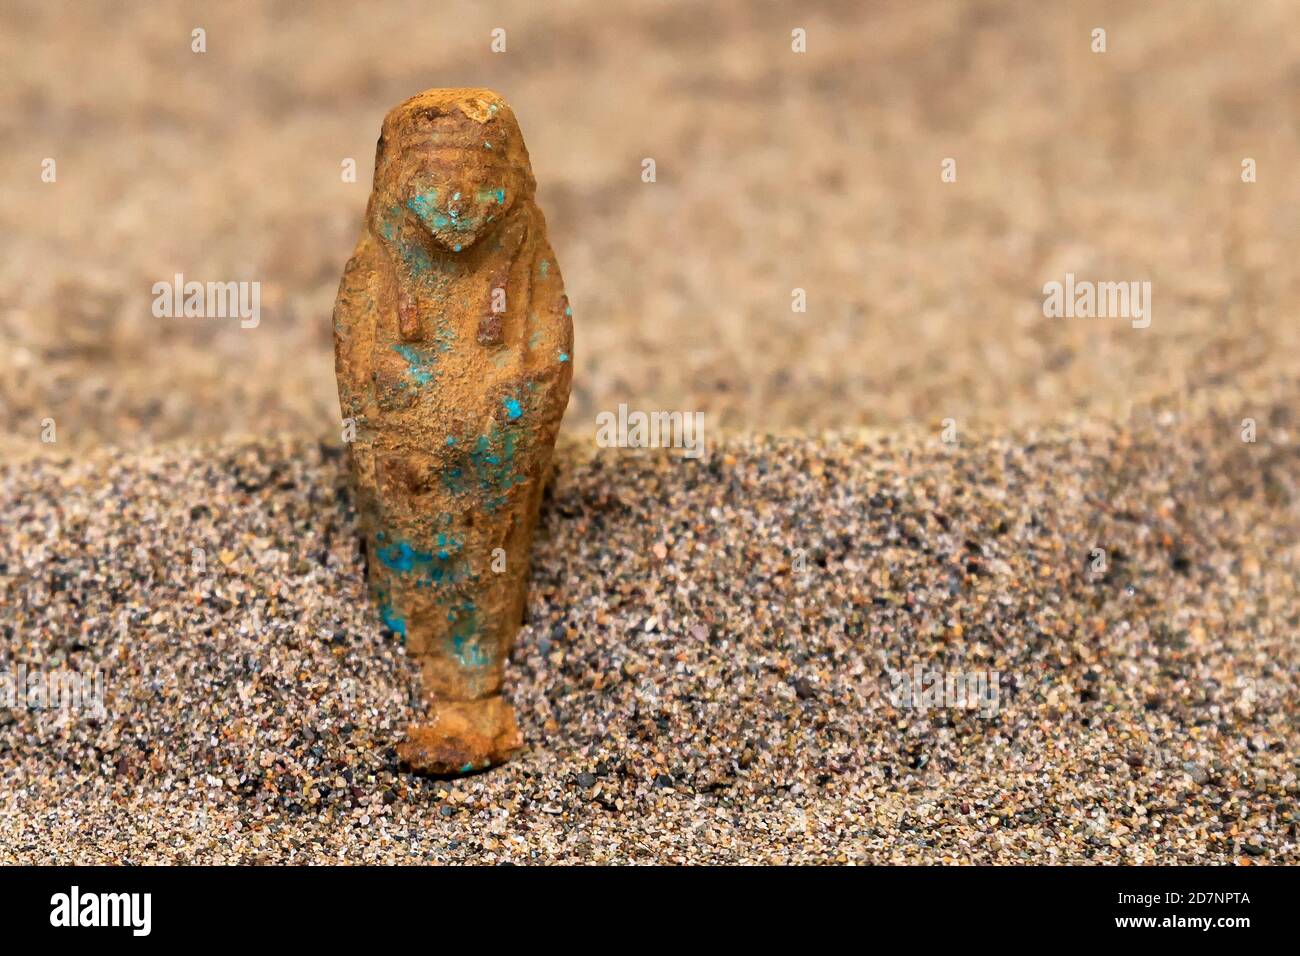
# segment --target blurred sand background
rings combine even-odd
[[[39,449],[41,419],[56,418],[60,450],[239,434],[338,434],[329,316],[340,273],[360,228],[380,119],[389,107],[427,86],[490,86],[506,95],[520,117],[575,315],[578,352],[568,429],[591,435],[595,413],[626,401],[632,408],[705,410],[709,427],[748,431],[918,425],[933,430],[946,417],[981,431],[1075,414],[1115,415],[1154,395],[1295,371],[1300,80],[1300,14],[1293,3],[817,3],[811,4],[561,0],[555,3],[65,4],[9,1],[0,14],[0,52],[9,78],[1,95],[0,430],[7,443]],[[1153,326],[1135,331],[1121,320],[1045,320],[1041,287],[1069,271],[1082,278],[1152,282]],[[154,318],[151,286],[180,272],[196,281],[260,280],[263,322],[247,331],[231,320]],[[1090,29],[1107,28],[1108,53],[1090,53]],[[790,52],[791,27],[808,30],[808,53]],[[507,53],[489,52],[490,30],[507,29]],[[207,53],[190,52],[190,30],[207,30]],[[1241,159],[1257,160],[1258,182],[1240,182]],[[58,183],[40,181],[42,158],[57,160]],[[943,158],[957,159],[957,182],[940,182]],[[641,182],[642,158],[656,159],[657,183]],[[791,312],[791,289],[807,291],[807,313]],[[341,181],[343,159],[356,159],[357,182]]]
[[[1111,3],[562,1],[542,3],[81,4],[8,1],[0,9],[0,570],[0,650],[4,665],[106,671],[110,717],[0,710],[0,862],[1295,862],[1300,858],[1297,630],[1300,625],[1299,423],[1300,10],[1293,1]],[[413,777],[390,748],[420,703],[416,670],[367,605],[342,465],[329,319],[339,277],[359,230],[381,117],[393,104],[430,86],[490,86],[508,97],[520,119],[575,317],[575,377],[558,477],[538,533],[529,616],[506,676],[530,750],[502,768],[454,782]],[[596,413],[618,407],[706,412],[707,461],[592,448]],[[918,712],[888,700],[889,673],[914,666],[1002,673],[1002,710],[988,721],[961,710]],[[262,323],[153,317],[151,286],[180,272],[192,281],[260,280]],[[1070,272],[1083,280],[1152,282],[1152,321],[1044,318],[1042,286]],[[808,53],[790,52],[791,28],[807,29]],[[938,441],[944,419],[958,422],[960,444]],[[507,29],[507,53],[489,52],[492,28]],[[1092,28],[1106,28],[1108,52],[1089,52]],[[206,29],[207,53],[189,51],[193,28]],[[57,183],[40,181],[43,158],[57,160]],[[1244,157],[1257,161],[1258,182],[1240,181]],[[41,443],[43,419],[56,420],[58,443]],[[944,158],[957,159],[957,182],[940,181]]]

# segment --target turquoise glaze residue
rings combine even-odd
[[[407,624],[404,618],[392,608],[389,603],[385,602],[380,605],[380,614],[383,621],[390,631],[401,636],[404,642],[407,636]]]
[[[462,539],[450,533],[438,533],[434,549],[424,550],[414,547],[408,542],[400,539],[391,545],[384,545],[385,536],[381,532],[377,537],[375,554],[382,565],[397,574],[417,588],[440,587],[457,583],[470,576],[468,565],[461,559],[464,543]]]
[[[401,205],[391,207],[381,223],[380,232],[384,239],[395,244],[402,260],[415,275],[419,276],[433,269],[433,264],[428,255],[419,243],[409,242],[401,240],[400,223],[403,214]],[[424,196],[407,201],[407,206],[414,211],[417,206],[423,208]],[[436,196],[436,190],[431,193]]]
[[[437,554],[439,561],[446,561],[450,560],[454,553],[459,553],[463,547],[463,541],[455,536],[444,533],[439,533],[437,537],[437,544],[439,549]]]
[[[486,652],[478,643],[481,630],[477,607],[473,601],[466,599],[448,610],[448,621],[453,625],[450,636],[454,655],[462,667],[475,669],[489,666],[491,662]]]
[[[432,561],[432,554],[415,550],[406,541],[400,541],[394,545],[384,548],[377,548],[376,553],[382,563],[387,567],[400,573],[413,571],[417,563],[427,563]]]
[[[424,248],[417,243],[410,243],[402,242],[400,246],[400,253],[403,260],[415,276],[419,276],[433,269],[433,263]]]
[[[434,379],[433,357],[422,353],[414,347],[403,344],[392,345],[393,350],[403,357],[408,363],[408,374],[417,386],[424,386]]]
[[[518,425],[510,424],[504,427],[495,424],[489,434],[479,436],[471,449],[454,454],[452,459],[442,472],[442,480],[445,487],[454,494],[477,494],[485,511],[493,511],[505,504],[510,489],[517,484],[525,483],[527,479],[515,471],[515,458],[518,441]]]
[[[437,345],[438,351],[443,353],[451,351],[455,341],[455,332],[447,322],[443,321],[439,325],[435,333],[435,340]]]
[[[437,205],[438,193],[436,189],[430,189],[423,193],[415,196],[406,201],[406,207],[423,220],[428,221],[437,213]]]
[[[434,230],[449,230],[455,232],[469,232],[475,228],[474,219],[467,217],[463,217],[460,211],[449,204],[444,212],[437,206],[437,189],[431,189],[406,201],[406,207],[428,226]],[[458,201],[461,194],[455,193],[452,202]],[[457,245],[456,252],[461,249]]]

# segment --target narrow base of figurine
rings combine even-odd
[[[430,706],[428,722],[409,726],[405,740],[397,748],[398,757],[412,770],[437,775],[461,775],[485,769],[503,762],[520,749],[523,743],[513,709],[500,695],[471,701],[433,701]]]

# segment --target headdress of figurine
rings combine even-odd
[[[394,229],[422,232],[438,251],[459,252],[472,248],[518,205],[532,199],[536,186],[525,145],[514,112],[500,96],[490,90],[437,90],[421,93],[391,110],[384,120],[377,150],[374,187],[369,215],[372,227],[389,239]]]

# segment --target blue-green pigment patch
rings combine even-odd
[[[397,344],[392,346],[392,349],[404,358],[408,364],[407,374],[417,386],[423,386],[433,380],[435,373],[433,356],[424,353],[409,345]]]
[[[448,621],[452,624],[451,639],[454,655],[461,666],[467,668],[480,668],[489,666],[491,662],[486,652],[479,644],[481,626],[476,605],[473,600],[466,599],[448,609]]]
[[[489,435],[479,435],[471,449],[453,454],[452,459],[442,472],[443,485],[454,494],[477,493],[485,510],[493,511],[505,504],[510,488],[526,482],[526,477],[515,472],[515,458],[518,440],[518,425],[499,426],[494,424]]]
[[[387,601],[380,604],[380,614],[381,618],[390,631],[398,635],[405,641],[407,636],[407,624],[405,618],[393,609]]]

